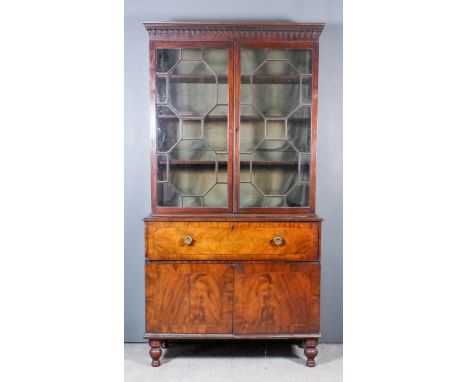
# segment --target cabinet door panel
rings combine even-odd
[[[231,193],[231,161],[229,160],[232,142],[230,128],[231,123],[229,114],[230,104],[230,51],[228,47],[207,47],[200,48],[176,47],[159,47],[154,51],[156,107],[156,148],[156,200],[158,208],[177,208],[185,211],[194,210],[228,211],[232,208]]]
[[[293,333],[319,333],[320,299],[320,265],[299,263],[293,264],[275,264],[245,264],[235,271],[235,293],[234,334],[261,333],[282,333],[286,334]]]
[[[312,155],[312,80],[312,49],[286,49],[240,48],[240,89],[238,153],[236,166],[238,174],[235,185],[239,189],[237,204],[242,212],[269,210],[277,212],[287,209],[310,208],[311,159]]]
[[[233,271],[231,265],[221,264],[146,264],[146,331],[154,333],[162,332],[171,333],[232,333],[232,326]]]

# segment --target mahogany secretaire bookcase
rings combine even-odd
[[[152,366],[159,366],[163,349],[168,341],[178,339],[287,339],[303,342],[306,366],[314,366],[320,329],[320,239],[321,219],[315,215],[317,112],[319,38],[325,24],[271,22],[145,22],[149,37],[150,80],[151,194],[152,214],[145,218],[146,337],[149,341]]]

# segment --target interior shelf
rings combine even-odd
[[[216,116],[211,115],[204,117],[192,117],[184,116],[183,119],[192,120],[200,120],[204,119],[206,121],[226,121],[228,118],[228,116]],[[264,118],[259,116],[241,116],[241,122],[260,121],[264,120]],[[289,117],[288,120],[291,121],[308,121],[311,119],[307,117]],[[179,119],[179,117],[175,115],[159,115],[157,119]],[[267,118],[270,121],[274,120],[279,121],[284,120],[284,118],[278,117]]]
[[[200,160],[170,160],[169,163],[170,166],[214,166],[215,161]],[[252,166],[297,166],[299,162],[293,161],[252,161]],[[250,161],[241,161],[240,163],[241,167],[250,167]],[[226,161],[218,161],[218,165],[226,166],[228,162]],[[167,165],[167,161],[158,161],[158,165]]]
[[[205,119],[203,120],[218,121],[226,121],[228,118],[228,116],[219,115],[217,116],[209,115],[211,116],[201,117],[198,116],[194,117],[184,117],[184,119],[198,120]],[[159,115],[158,118],[161,119],[179,119],[179,117],[175,115]]]
[[[168,76],[169,82],[174,83],[216,83],[216,79],[215,75],[177,75],[173,74]],[[225,75],[218,75],[218,83],[227,84],[229,78]]]
[[[252,76],[252,83],[255,84],[299,84],[301,80],[299,75],[290,76],[284,75],[263,75],[261,76]],[[250,84],[250,76],[241,76],[241,84]]]
[[[251,82],[255,84],[289,84],[300,83],[301,79],[299,75],[271,75],[251,76],[242,75],[241,78],[241,84],[250,84]],[[167,76],[168,80],[173,83],[216,83],[216,79],[215,75],[196,75],[176,74]],[[220,84],[228,84],[228,75],[217,75],[217,82]],[[159,76],[156,78],[163,78],[166,76]],[[311,81],[311,77],[305,77],[310,81]]]

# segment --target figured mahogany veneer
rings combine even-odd
[[[232,333],[233,269],[230,264],[165,264],[151,263],[146,265],[146,331],[157,332],[190,333]]]
[[[249,264],[241,265],[235,273],[235,303],[233,332],[240,334],[265,333],[313,333],[319,331],[320,304],[320,264],[298,263],[280,264],[276,263],[260,264]]]
[[[145,229],[147,258],[153,260],[286,260],[295,261],[306,260],[317,261],[319,254],[319,223],[283,222],[151,222],[146,224]],[[184,236],[190,236],[194,241],[189,245],[184,243]],[[284,241],[281,245],[275,245],[273,239],[278,236]]]
[[[319,332],[320,300],[320,265],[311,263],[242,263],[238,264],[164,263],[151,262],[146,264],[146,330],[153,333],[222,334],[269,334],[286,333],[290,334],[315,333]]]

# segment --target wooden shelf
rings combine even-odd
[[[169,163],[170,166],[213,166],[215,165],[215,161],[203,160],[170,160]],[[219,160],[218,165],[225,165],[228,163],[225,161],[220,161]],[[159,161],[158,163],[161,165],[167,165],[167,161]]]
[[[173,160],[169,161],[169,166],[214,166],[216,161],[199,160]],[[298,162],[294,161],[252,161],[252,166],[298,166]],[[250,167],[250,161],[241,161],[240,163],[241,167]],[[218,161],[218,166],[226,166],[228,162],[226,161]],[[168,161],[159,161],[158,164],[166,166]]]
[[[211,115],[204,117],[183,117],[183,119],[194,120],[200,120],[202,119],[212,121],[227,121],[228,117],[229,116],[217,115]],[[179,117],[175,115],[162,115],[158,116],[158,119],[179,119]]]
[[[252,84],[299,84],[301,80],[299,75],[290,76],[284,75],[256,75],[252,77]],[[250,76],[241,76],[241,84],[250,84]]]
[[[244,122],[255,121],[261,121],[265,119],[263,117],[253,116],[240,116],[241,120],[241,122],[246,121]],[[310,118],[302,117],[290,117],[289,116],[288,121],[310,121]],[[287,118],[277,117],[267,117],[266,119],[270,122],[276,121],[280,122]]]
[[[179,74],[177,75],[169,75],[168,78],[169,82],[176,83],[194,83],[207,84],[216,83],[216,79],[215,75],[185,75]],[[218,75],[218,83],[223,84],[228,84],[228,77],[225,75]],[[157,77],[162,77],[161,75]]]
[[[252,166],[298,166],[298,162],[296,161],[252,161]],[[249,165],[249,162],[244,162],[242,161],[240,162],[241,166],[245,166]]]
[[[206,121],[227,121],[228,116],[223,116],[209,115],[205,117],[184,117],[181,119],[190,120],[199,120],[203,119]],[[255,116],[241,116],[241,122],[258,121],[263,121],[264,119],[263,117]],[[290,121],[310,121],[310,118],[304,117],[291,117],[287,119]],[[175,115],[160,115],[157,119],[179,119],[179,117]],[[266,118],[270,121],[283,121],[282,117],[274,117]]]
[[[257,75],[252,77],[252,84],[296,84],[300,83],[301,79],[299,75]],[[215,75],[195,75],[176,74],[167,76],[170,83],[189,83],[212,84],[216,83],[216,79]],[[228,84],[228,75],[217,75],[217,82],[220,84]],[[241,84],[251,84],[251,75],[241,75]],[[312,81],[311,77],[306,77],[308,81]],[[163,78],[166,76],[157,76],[157,78]]]

